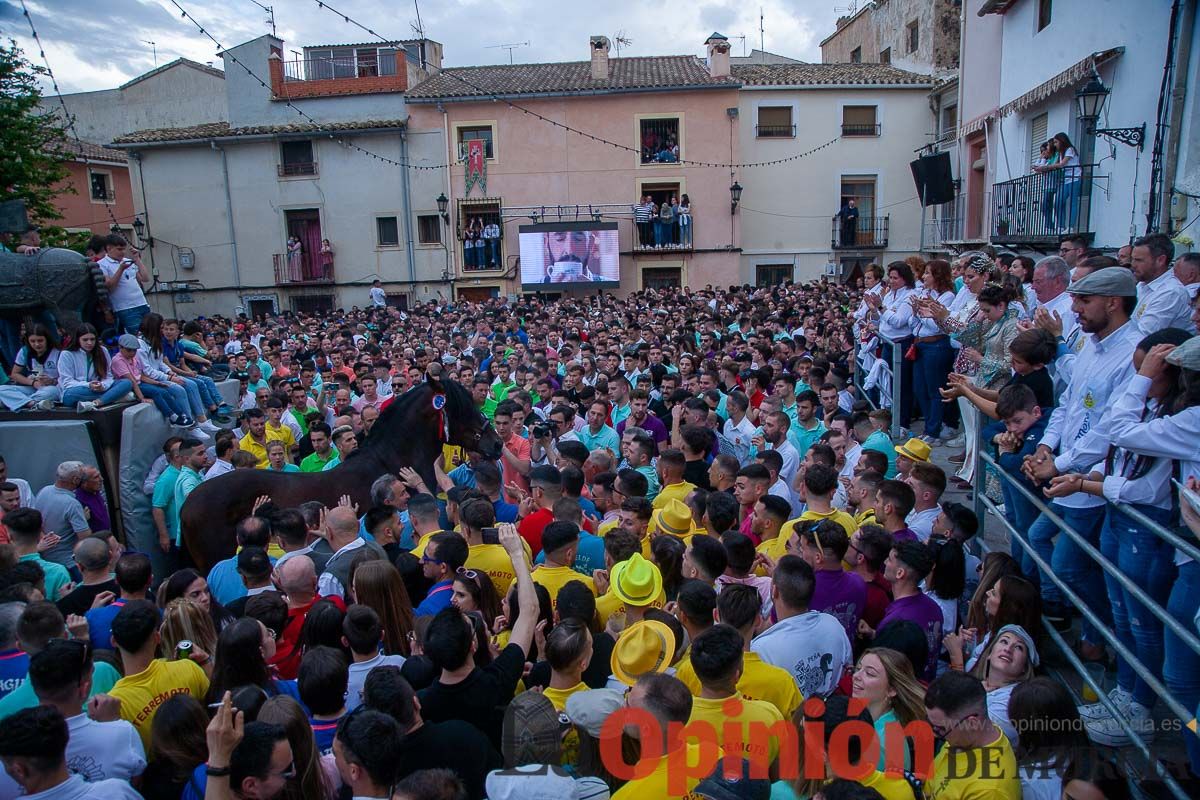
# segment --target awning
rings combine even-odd
[[[1055,93],[1072,87],[1088,78],[1102,65],[1123,54],[1125,47],[1118,47],[1094,53],[1034,88],[1002,106],[997,110],[996,115],[1001,117],[1020,112],[1043,101]]]
[[[958,130],[958,138],[965,138],[972,135],[981,130],[992,120],[996,117],[997,113],[996,109],[992,109],[961,125]]]

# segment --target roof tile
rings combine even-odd
[[[609,59],[609,77],[604,80],[592,80],[589,61],[516,64],[444,69],[434,76],[410,89],[406,96],[411,101],[420,102],[424,100],[537,94],[600,93],[662,89],[737,88],[739,82],[733,77],[711,78],[706,63],[694,56],[617,57]]]
[[[123,163],[127,161],[127,154],[123,151],[80,140],[64,140],[53,144],[52,148],[75,160],[99,160]]]
[[[231,128],[227,122],[216,122],[181,128],[167,128],[136,131],[116,139],[114,144],[154,143],[240,137],[245,136],[319,132],[350,131],[404,127],[406,119],[386,119],[316,124],[306,123],[266,126],[250,126]]]
[[[780,63],[776,64],[734,64],[731,69],[733,76],[746,86],[854,85],[896,85],[931,86],[934,81],[930,76],[903,70],[889,65],[870,63]]]

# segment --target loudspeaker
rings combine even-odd
[[[921,157],[910,163],[919,199],[926,205],[938,205],[952,201],[955,196],[955,192],[949,155],[946,151]]]

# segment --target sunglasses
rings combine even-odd
[[[479,574],[477,571],[464,567],[460,567],[456,569],[456,574],[460,575],[470,580],[475,581],[479,580]]]

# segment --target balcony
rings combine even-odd
[[[694,250],[695,232],[695,216],[693,215],[689,226],[682,228],[677,223],[661,228],[654,219],[643,227],[635,222],[633,234],[632,252],[640,254],[655,253],[689,252]]]
[[[995,244],[1041,246],[1053,246],[1068,234],[1085,234],[1089,232],[1091,191],[1094,165],[1078,167],[1080,174],[1077,180],[1068,180],[1061,170],[1044,173],[1035,173],[992,185],[990,209],[990,240]]]
[[[314,161],[309,162],[302,162],[282,163],[277,165],[278,173],[278,177],[318,176],[318,164]]]
[[[755,129],[757,138],[795,138],[797,129],[797,125],[757,125]]]
[[[947,243],[963,241],[966,230],[966,222],[967,212],[966,195],[960,195],[948,203],[937,205],[930,207],[930,218],[926,220],[925,240],[928,245],[939,246]]]
[[[832,217],[831,247],[835,250],[850,250],[883,249],[887,248],[889,238],[890,216],[886,215],[881,217],[872,217],[860,216],[854,225],[844,225],[839,217]]]
[[[875,137],[881,135],[881,124],[877,123],[872,124],[842,123],[842,137]]]
[[[269,60],[272,93],[276,99],[282,99],[396,92],[402,92],[408,89],[407,60],[405,51],[401,49],[393,53],[379,53],[375,58],[357,57],[313,57],[284,61],[274,54]]]
[[[305,251],[293,256],[289,259],[288,254],[277,253],[272,255],[275,284],[279,286],[298,285],[332,284],[334,280],[334,264],[320,265],[315,258]]]

